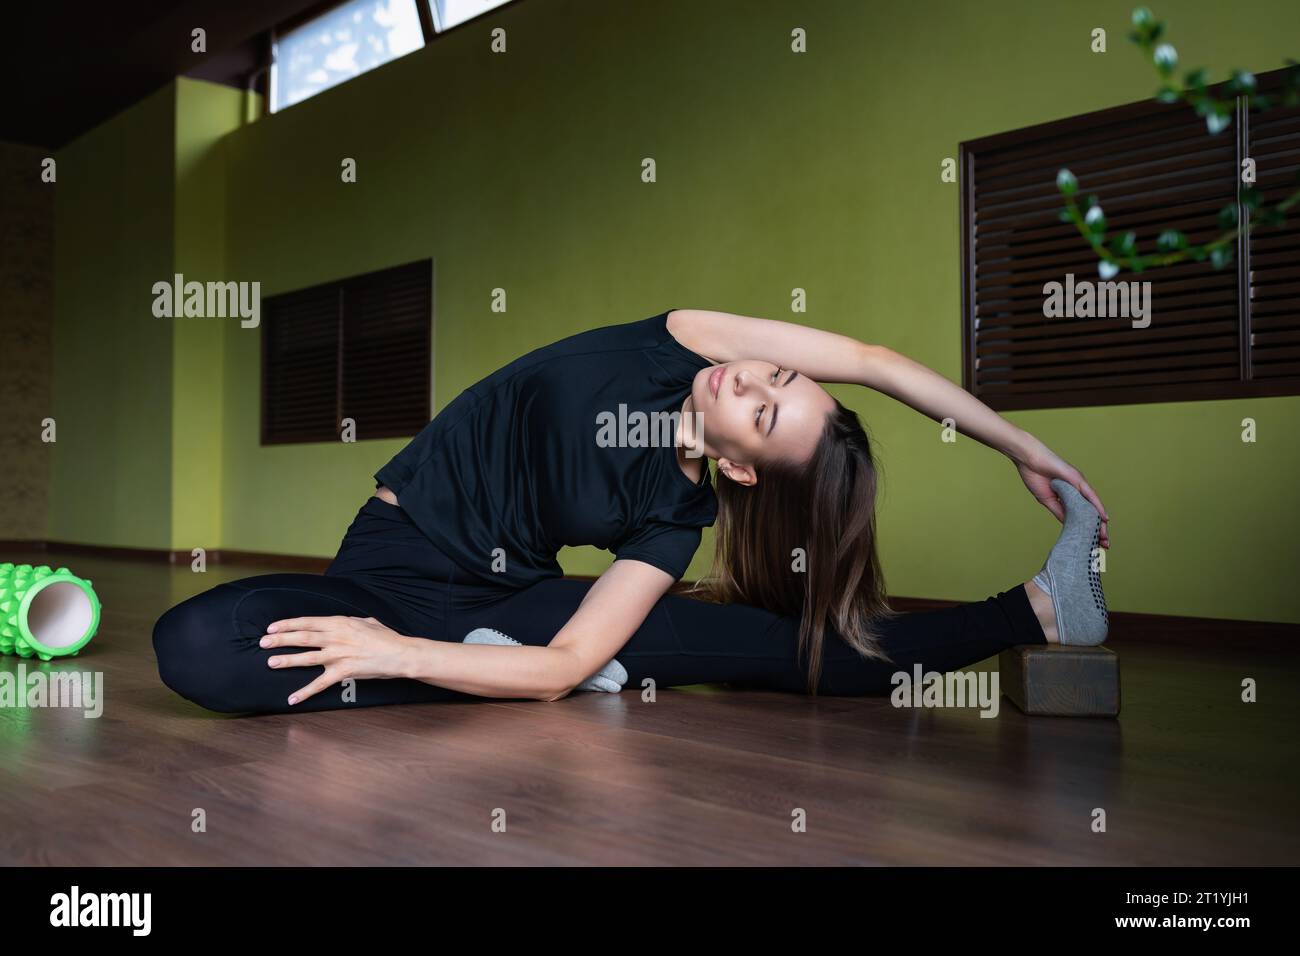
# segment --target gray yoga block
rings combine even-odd
[[[1117,654],[1103,646],[1083,647],[1056,644],[1015,646],[999,655],[1000,686],[1002,691],[1024,713],[1034,715],[1080,716],[1117,716],[1120,709],[1119,664]]]

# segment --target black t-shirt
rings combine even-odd
[[[677,342],[666,327],[667,311],[640,321],[583,332],[524,355],[461,393],[374,476],[377,482],[392,489],[416,525],[455,563],[489,581],[519,588],[563,573],[555,557],[563,545],[595,545],[621,558],[644,561],[680,579],[700,542],[701,527],[713,524],[717,507],[706,463],[699,483],[682,472],[674,443],[681,407],[696,373],[712,363]]]

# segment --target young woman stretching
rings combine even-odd
[[[376,493],[362,506],[325,574],[265,574],[219,585],[168,610],[152,635],[162,678],[175,692],[213,711],[265,713],[479,697],[557,700],[576,690],[724,681],[745,686],[840,695],[889,694],[897,670],[954,670],[1025,642],[1101,643],[1108,625],[1093,549],[1109,546],[1105,510],[1078,470],[947,379],[887,348],[799,325],[713,311],[671,310],[643,320],[581,333],[525,355],[463,392],[376,474]],[[822,388],[819,381],[871,387],[1008,455],[1032,495],[1064,523],[1062,533],[1038,575],[984,601],[910,615],[889,611],[876,551],[876,468],[859,419]],[[611,550],[616,560],[594,583],[564,579],[555,555],[562,546],[587,544]],[[690,594],[670,593],[715,518],[718,526],[713,571]],[[705,459],[716,463],[716,495]]]

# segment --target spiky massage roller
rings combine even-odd
[[[39,658],[44,661],[77,654],[93,637],[99,625],[101,606],[90,580],[77,577],[64,566],[52,571],[49,566],[16,565],[0,562],[0,653]]]

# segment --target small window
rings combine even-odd
[[[432,261],[426,260],[270,297],[264,303],[262,326],[262,445],[338,440],[345,418],[354,421],[356,440],[414,436],[430,419],[432,316]]]
[[[1096,194],[1112,234],[1136,233],[1139,249],[1153,251],[1162,230],[1177,229],[1192,243],[1208,242],[1224,231],[1216,219],[1223,206],[1238,203],[1238,216],[1248,215],[1238,200],[1238,178],[1245,158],[1254,159],[1265,204],[1276,204],[1294,190],[1300,155],[1300,107],[1279,107],[1255,116],[1241,99],[1231,128],[1213,136],[1191,106],[1148,101],[962,143],[963,385],[997,410],[1300,394],[1300,223],[1293,208],[1284,226],[1256,227],[1237,239],[1233,264],[1216,269],[1210,261],[1187,261],[1106,280],[1099,276],[1097,256],[1072,223],[1057,219],[1063,205],[1055,184],[1058,170],[1068,167],[1078,178],[1079,197]],[[1128,314],[1102,314],[1101,299],[1124,306],[1133,283],[1150,282],[1149,314],[1131,322]],[[1046,308],[1049,287],[1096,295],[1088,310],[1062,318]],[[1260,76],[1262,90],[1280,82],[1279,73]]]
[[[376,67],[421,48],[425,42],[417,4],[426,0],[349,0],[339,6],[277,37],[274,44],[271,107],[273,112],[292,105]]]
[[[440,33],[505,4],[509,0],[429,0],[434,19],[435,27]]]

